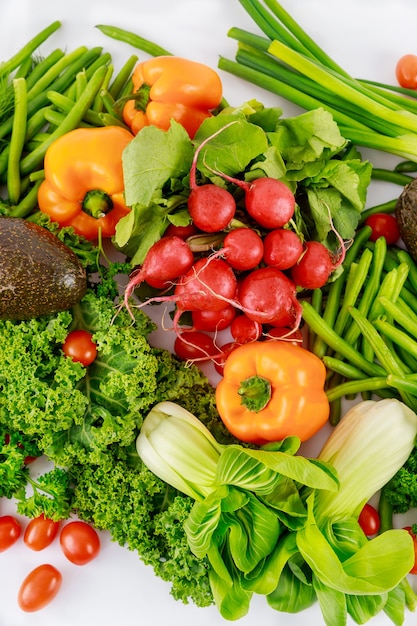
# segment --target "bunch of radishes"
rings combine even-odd
[[[236,345],[264,337],[280,337],[300,341],[301,307],[297,297],[298,290],[319,288],[326,284],[331,274],[343,260],[343,253],[335,256],[321,242],[304,240],[290,227],[296,206],[295,196],[287,185],[279,180],[264,176],[249,182],[233,178],[219,172],[213,172],[244,191],[244,210],[249,218],[247,226],[237,219],[238,227],[233,227],[237,207],[235,196],[228,189],[210,182],[198,185],[196,179],[197,160],[200,152],[207,142],[226,128],[226,125],[202,142],[196,151],[190,171],[190,193],[188,199],[188,210],[192,221],[191,228],[170,226],[163,237],[150,248],[141,267],[132,273],[125,291],[124,302],[128,309],[131,295],[143,281],[162,292],[148,302],[172,302],[176,305],[173,326],[177,335],[174,348],[178,356],[187,360],[213,359],[220,371],[226,354]],[[194,242],[206,234],[216,234],[221,247],[203,252],[198,248],[196,253]],[[216,346],[216,333],[229,327],[233,340],[226,346]],[[185,329],[181,324],[181,318],[186,311],[191,314],[192,326]]]

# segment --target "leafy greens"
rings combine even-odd
[[[194,153],[200,143],[231,122],[235,122],[207,143],[196,164],[200,183],[212,182],[226,187],[235,195],[239,211],[239,220],[244,219],[242,192],[232,184],[225,182],[216,172],[250,181],[261,176],[272,176],[286,183],[295,193],[298,209],[291,227],[305,238],[319,240],[331,247],[335,245],[333,224],[343,239],[349,240],[353,237],[366,201],[366,193],[371,177],[371,163],[361,160],[360,154],[345,140],[330,113],[321,108],[290,118],[282,118],[279,108],[266,108],[258,101],[251,101],[235,108],[227,107],[217,115],[204,120],[192,142],[181,125],[173,121],[167,132],[153,127],[144,128],[126,148],[123,155],[126,200],[132,211],[118,223],[114,240],[115,245],[128,256],[133,266],[142,264],[148,250],[164,233],[169,224],[186,225],[191,221],[187,208],[187,199],[190,192],[189,173]]]

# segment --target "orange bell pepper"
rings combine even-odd
[[[329,403],[324,388],[326,373],[324,364],[316,355],[304,348],[282,340],[272,340],[265,342],[255,341],[240,346],[230,353],[226,360],[223,377],[216,387],[216,403],[219,414],[227,429],[237,438],[242,441],[259,445],[281,440],[288,436],[296,436],[305,441],[314,435],[327,422],[329,415]]]
[[[38,203],[40,210],[62,226],[70,226],[79,234],[92,241],[96,240],[101,232],[101,237],[108,238],[114,235],[117,222],[130,211],[124,201],[124,184],[122,162],[122,151],[134,137],[132,133],[121,127],[115,126],[92,128],[78,128],[57,139],[47,150],[44,161],[45,180],[41,183],[38,193]]]
[[[135,135],[145,126],[154,125],[164,130],[168,130],[172,119],[181,124],[192,138],[204,119],[212,115],[211,111],[219,105],[222,99],[222,85],[219,75],[210,67],[200,63],[179,57],[171,56],[159,56],[140,63],[136,66],[132,76],[133,88],[132,98],[123,107],[123,119]]]

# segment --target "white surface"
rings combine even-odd
[[[113,626],[117,624],[142,624],[148,626],[193,626],[219,626],[227,623],[218,614],[215,608],[201,609],[174,601],[169,593],[169,585],[155,578],[151,569],[144,566],[135,555],[110,542],[108,534],[102,533],[102,552],[95,561],[83,567],[72,565],[61,555],[58,542],[41,553],[33,553],[20,542],[9,550],[0,554],[0,626]],[[70,50],[79,45],[101,45],[112,54],[116,67],[134,52],[128,45],[109,39],[94,28],[95,24],[110,24],[133,31],[158,43],[174,53],[216,66],[219,54],[234,58],[236,42],[227,37],[227,30],[234,25],[254,30],[254,25],[236,0],[2,0],[0,14],[0,61],[6,60],[40,30],[56,19],[62,20],[63,26],[40,50],[45,53],[57,47]],[[417,3],[413,0],[311,0],[284,0],[284,4],[317,42],[353,75],[388,82],[395,81],[394,70],[396,59],[408,52],[417,53],[415,26],[417,19]],[[60,569],[63,575],[62,588],[56,599],[46,608],[38,613],[26,614],[19,610],[16,600],[17,590],[24,577],[30,570],[43,562],[50,562]],[[265,626],[300,626],[308,621],[311,626],[324,624],[318,607],[297,615],[278,614],[267,606],[264,598],[254,598],[249,615],[238,622],[244,626],[254,626],[260,622]],[[287,116],[296,112],[294,107],[265,92],[226,74],[222,74],[225,96],[232,105],[255,97],[267,104],[279,104]],[[369,192],[368,206],[394,198],[399,188],[376,183]],[[0,514],[15,513],[13,504],[3,499],[0,503]],[[392,159],[381,155],[372,155],[373,162],[379,166],[393,163]],[[392,623],[381,614],[371,621],[373,626],[384,626]],[[416,616],[408,614],[405,625],[415,624]],[[417,576],[412,583],[417,587]]]

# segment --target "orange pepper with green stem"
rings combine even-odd
[[[125,122],[136,135],[144,126],[153,125],[167,131],[172,119],[181,124],[192,138],[204,119],[211,116],[213,111],[222,102],[222,85],[219,74],[207,65],[183,58],[174,56],[158,56],[137,64],[132,75],[133,93],[123,108],[123,117]]]
[[[62,227],[73,227],[77,233],[92,241],[100,237],[108,238],[114,236],[117,222],[129,212],[124,200],[124,185],[122,161],[122,154],[125,148],[134,137],[132,133],[121,127],[113,126],[90,128],[79,128],[67,133],[52,143],[46,152],[44,162],[45,179],[41,184],[38,191],[38,202],[39,208]]]
[[[268,442],[280,441],[289,436],[296,436],[302,441],[306,441],[318,432],[329,419],[329,403],[324,388],[326,369],[323,363],[316,355],[304,348],[282,340],[272,340],[263,342],[257,341],[241,345],[229,354],[225,363],[223,377],[216,387],[216,403],[219,414],[228,431],[241,441],[262,446]]]

